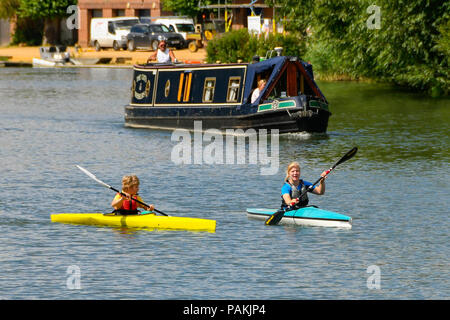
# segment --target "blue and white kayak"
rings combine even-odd
[[[279,225],[290,225],[309,226],[332,227],[351,229],[352,225],[352,218],[348,216],[334,212],[321,209],[312,206],[308,206],[296,210],[286,211],[279,223]],[[261,220],[265,220],[278,210],[274,209],[256,208],[249,208],[247,211],[248,217]]]

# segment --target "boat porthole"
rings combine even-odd
[[[149,95],[150,85],[150,80],[148,80],[146,75],[144,74],[139,74],[136,78],[134,88],[134,95],[137,100],[141,100]],[[144,87],[145,84],[145,89]]]
[[[170,91],[170,82],[169,78],[166,82],[165,87],[165,91],[164,91],[166,99],[169,95]]]

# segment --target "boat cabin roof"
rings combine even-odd
[[[191,71],[205,69],[213,69],[230,68],[235,67],[241,69],[246,68],[245,79],[243,83],[243,95],[242,103],[250,103],[250,97],[257,84],[260,79],[264,78],[267,82],[259,97],[253,104],[260,104],[262,101],[276,97],[283,93],[289,96],[296,96],[300,94],[304,94],[317,97],[326,102],[327,101],[314,80],[313,72],[311,64],[302,61],[296,57],[280,56],[254,63],[239,63],[217,64],[171,64],[153,63],[145,65],[136,65],[135,69],[143,70],[148,69],[154,70],[156,69],[160,71],[165,70],[182,69]]]

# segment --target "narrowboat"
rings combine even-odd
[[[298,132],[313,132],[322,133],[326,132],[330,113],[327,100],[315,82],[311,65],[295,57],[277,56],[269,59],[253,63],[209,64],[159,64],[135,65],[131,88],[131,102],[125,106],[125,126],[139,128],[170,129],[184,128],[194,130],[194,121],[202,121],[202,130],[213,129],[223,130],[230,129],[278,129],[279,133]],[[260,79],[266,79],[266,85],[255,102],[251,103],[251,95]]]

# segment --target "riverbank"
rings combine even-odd
[[[72,58],[79,59],[102,59],[110,64],[130,66],[136,64],[142,64],[146,63],[148,56],[153,52],[149,50],[139,50],[132,52],[124,50],[115,51],[111,49],[107,50],[96,51],[92,48],[84,48],[80,51],[78,51],[73,47],[68,47],[67,50],[70,54]],[[33,58],[40,58],[39,46],[27,47],[12,46],[10,47],[0,47],[0,60],[16,63],[32,63]],[[192,52],[187,49],[173,51],[177,59],[183,62],[196,62],[203,63],[206,59],[206,52],[205,48],[201,48],[196,52]]]

